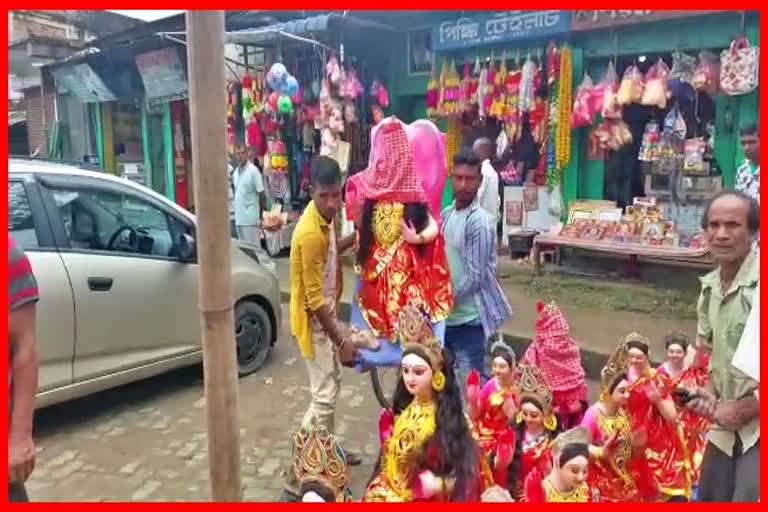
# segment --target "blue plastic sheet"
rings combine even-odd
[[[379,339],[381,347],[375,351],[368,349],[358,349],[359,358],[355,365],[355,369],[359,372],[363,372],[368,370],[373,367],[394,367],[400,364],[402,357],[402,349],[400,345],[393,343],[386,339]],[[358,291],[360,287],[359,277],[355,283],[355,289],[351,306],[351,311],[350,324],[355,327],[361,330],[371,330],[361,313],[357,298]],[[440,342],[444,346],[445,326],[445,321],[433,324],[433,331]]]

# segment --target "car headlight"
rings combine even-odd
[[[271,272],[276,274],[276,262],[271,258],[267,252],[254,246],[249,246],[247,247],[241,246],[239,247],[242,252],[267,269]]]

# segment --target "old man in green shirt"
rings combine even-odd
[[[753,502],[759,500],[759,402],[755,393],[760,384],[732,366],[731,361],[738,345],[753,303],[759,279],[759,254],[753,243],[759,230],[759,206],[756,200],[739,191],[726,190],[715,196],[706,208],[702,222],[711,253],[719,267],[702,279],[702,289],[698,304],[698,321],[697,344],[699,349],[711,351],[709,372],[710,376],[710,388],[697,391],[701,398],[691,402],[690,407],[701,414],[712,418],[713,422],[703,460],[699,485],[699,500],[706,502]]]

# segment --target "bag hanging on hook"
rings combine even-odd
[[[741,35],[732,42],[729,48],[721,52],[720,89],[726,94],[732,96],[748,94],[757,88],[759,80],[759,48],[751,46],[747,38]]]

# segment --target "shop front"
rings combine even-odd
[[[757,59],[759,42],[758,13],[740,11],[508,11],[449,18],[432,24],[428,48],[433,52],[428,76],[422,78],[424,114],[440,121],[447,134],[447,157],[449,164],[454,150],[483,136],[492,139],[497,149],[494,163],[503,185],[501,214],[505,244],[511,236],[528,248],[536,232],[559,231],[565,222],[564,235],[576,239],[573,221],[604,224],[598,229],[586,229],[586,240],[698,249],[701,241],[699,224],[705,200],[723,187],[733,186],[735,172],[742,160],[738,128],[758,119]],[[744,73],[754,72],[752,77],[738,76],[734,84],[721,83],[720,68],[733,67]],[[395,94],[414,87],[418,70],[408,62],[410,74]],[[444,203],[452,199],[447,186]]]
[[[147,176],[151,178],[147,185],[194,213],[194,195],[191,185],[192,181],[191,139],[189,118],[188,87],[185,63],[184,47],[180,45],[171,45],[149,51],[140,53],[135,56],[135,66],[142,80],[145,98],[142,107],[142,136],[143,158]]]
[[[345,177],[366,167],[370,148],[370,130],[389,110],[385,59],[370,48],[371,30],[376,28],[380,33],[383,27],[356,17],[327,14],[255,29],[227,33],[228,43],[248,47],[248,60],[259,64],[247,67],[242,75],[228,84],[228,136],[231,150],[242,141],[251,149],[263,172],[269,210],[265,216],[265,238],[268,251],[274,254],[289,247],[294,225],[309,200],[309,170],[312,159],[321,154],[337,160]]]
[[[580,50],[568,44],[571,20],[569,11],[543,10],[539,11],[512,11],[456,17],[435,23],[431,30],[431,44],[435,54],[426,88],[426,115],[441,120],[445,127],[449,174],[453,155],[460,146],[469,145],[484,136],[495,144],[496,152],[493,162],[500,176],[502,204],[500,214],[503,236],[502,243],[505,247],[510,239],[548,230],[560,217],[563,180],[571,161],[570,98],[573,74],[580,72]],[[444,193],[444,205],[452,200],[450,183]]]
[[[759,39],[757,15],[740,11],[575,11],[572,26],[572,44],[582,49],[585,75],[576,75],[572,120],[575,173],[564,193],[575,198],[560,236],[571,239],[574,244],[611,245],[619,252],[629,251],[638,256],[651,249],[677,251],[673,258],[698,258],[703,250],[700,223],[706,200],[723,187],[733,187],[735,171],[743,159],[739,142],[739,128],[758,119],[758,81],[746,79],[734,89],[722,80],[733,54],[742,54],[747,62],[755,55]]]

